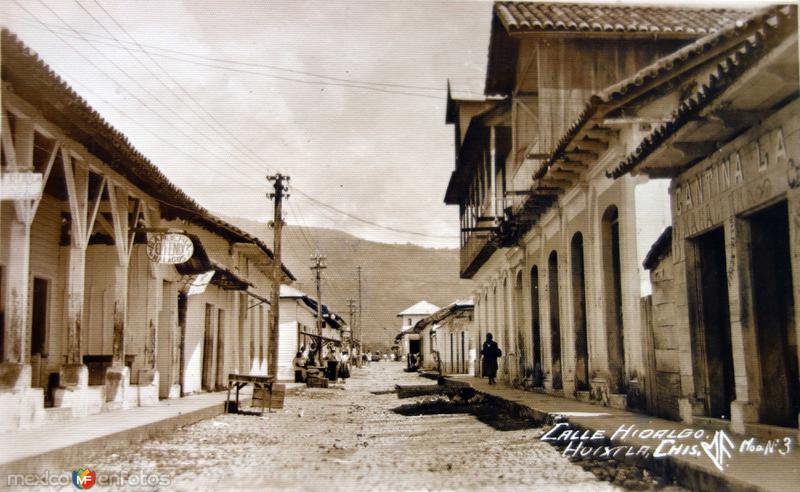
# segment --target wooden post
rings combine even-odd
[[[24,355],[24,347],[28,322],[28,310],[30,238],[30,224],[26,221],[12,220],[9,226],[9,232],[4,249],[9,252],[5,278],[6,284],[3,289],[5,296],[5,332],[3,362],[15,364],[22,364],[26,362]]]
[[[125,327],[127,320],[128,275],[130,256],[133,244],[134,234],[131,229],[136,227],[142,212],[142,201],[135,201],[135,206],[133,212],[133,221],[129,222],[129,217],[131,201],[127,191],[114,183],[109,182],[107,188],[113,223],[114,241],[117,254],[117,263],[114,268],[113,309],[112,366],[106,372],[106,391],[107,401],[122,409],[127,406],[126,395],[130,379],[129,369],[125,366]]]
[[[66,322],[67,341],[66,346],[66,365],[60,369],[60,384],[65,387],[86,387],[88,383],[88,371],[82,363],[81,340],[81,331],[84,309],[85,263],[86,252],[106,182],[104,177],[92,203],[89,202],[89,170],[78,162],[67,148],[61,147],[61,152],[65,184],[67,189],[71,227],[70,231],[71,239],[68,256],[67,277],[65,289],[64,318]]]
[[[287,189],[283,181],[291,179],[278,173],[274,176],[268,176],[269,181],[274,181],[274,193],[270,193],[269,197],[275,200],[273,224],[274,230],[273,253],[273,263],[271,301],[271,320],[269,332],[269,349],[268,374],[272,376],[277,380],[279,349],[279,325],[280,315],[279,311],[280,299],[280,290],[282,275],[281,247],[282,219],[282,200]]]
[[[3,290],[5,297],[5,311],[2,362],[0,366],[0,388],[11,388],[13,392],[31,387],[31,371],[26,358],[25,347],[26,333],[29,321],[28,307],[30,263],[30,242],[31,226],[41,198],[34,199],[18,199],[13,201],[13,211],[0,209],[1,219],[8,224],[7,234],[2,239],[6,265],[5,284]],[[34,138],[34,125],[31,119],[20,114],[15,114],[15,127],[12,133],[8,111],[2,110],[2,129],[0,133],[2,152],[6,162],[6,171],[22,173],[34,172],[33,154]],[[46,165],[42,181],[42,192],[53,161],[52,157]]]

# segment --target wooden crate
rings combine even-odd
[[[284,403],[286,391],[286,385],[274,383],[272,388],[271,409],[280,409],[284,408]],[[270,393],[267,391],[256,388],[253,396],[254,406],[256,401],[260,402],[265,397],[264,393]],[[268,400],[265,406],[270,407]]]
[[[328,386],[328,381],[326,378],[316,377],[308,377],[307,380],[307,387],[325,388],[329,387]]]

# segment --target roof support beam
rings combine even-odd
[[[765,110],[743,110],[719,109],[709,113],[709,119],[721,121],[727,128],[739,128],[743,126],[750,126],[760,120],[768,116],[770,112]]]
[[[585,151],[594,152],[598,154],[608,149],[608,144],[597,140],[584,139],[579,141],[574,144],[575,147]]]
[[[716,142],[710,142],[706,141],[700,142],[679,142],[677,141],[672,143],[672,146],[683,154],[685,158],[692,159],[708,155],[717,150],[717,146]]]
[[[599,156],[595,153],[590,152],[574,151],[565,151],[565,156],[571,160],[576,161],[582,162],[587,164],[595,162]]]

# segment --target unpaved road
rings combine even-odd
[[[143,442],[109,454],[90,456],[88,462],[96,472],[109,474],[120,472],[167,477],[171,483],[164,490],[231,490],[235,489],[326,490],[472,490],[476,489],[597,490],[616,490],[608,483],[599,481],[590,473],[570,463],[551,446],[539,440],[539,429],[500,432],[465,414],[437,415],[407,417],[396,414],[390,409],[414,400],[399,400],[394,393],[376,395],[371,392],[393,389],[395,384],[419,384],[427,382],[414,374],[403,373],[401,363],[381,362],[364,369],[355,369],[343,389],[305,389],[296,395],[287,396],[285,409],[266,416],[225,415],[180,429],[168,436]]]

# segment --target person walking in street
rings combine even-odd
[[[490,385],[496,384],[496,380],[495,380],[498,368],[498,358],[503,354],[497,343],[493,339],[493,335],[490,333],[486,333],[486,340],[483,345],[481,351],[483,367],[483,374],[488,377],[489,383]]]

